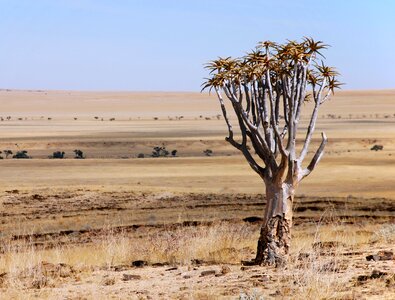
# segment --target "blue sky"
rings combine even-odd
[[[338,68],[342,75],[341,80],[347,84],[343,89],[372,89],[395,88],[395,0],[333,0],[329,1],[295,0],[270,1],[248,0],[241,1],[219,0],[140,0],[0,0],[0,88],[32,89],[180,91],[198,91],[206,73],[202,66],[205,62],[218,56],[240,56],[255,46],[258,41],[270,39],[277,42],[309,36],[322,40],[332,46],[326,53],[327,63]]]

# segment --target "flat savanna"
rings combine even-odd
[[[393,299],[395,287],[395,260],[365,259],[369,255],[378,255],[395,251],[395,90],[338,92],[321,109],[311,152],[320,144],[320,131],[325,131],[329,141],[323,159],[311,175],[303,181],[296,196],[292,254],[287,268],[243,267],[241,261],[253,258],[265,204],[263,182],[250,168],[240,153],[225,141],[227,131],[216,96],[203,93],[23,91],[1,90],[0,95],[0,149],[4,159],[0,160],[0,296],[24,299],[36,297],[44,298],[119,299],[222,299],[262,295],[266,298],[295,299]],[[298,141],[302,143],[312,104],[306,102]],[[167,151],[177,150],[176,154],[165,157],[150,157],[155,146],[166,147]],[[19,151],[26,150],[33,159],[13,159],[11,154],[7,158],[3,150]],[[65,159],[49,158],[56,151],[65,151]],[[82,150],[86,159],[74,159],[74,149]],[[376,145],[383,146],[383,150],[371,150]]]

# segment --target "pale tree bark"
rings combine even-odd
[[[302,43],[291,42],[283,45],[277,45],[270,42],[264,42],[259,50],[249,53],[242,59],[221,58],[212,62],[208,67],[213,75],[207,82],[204,88],[209,87],[215,89],[228,130],[226,140],[243,154],[250,166],[262,179],[265,186],[266,206],[258,243],[256,257],[252,263],[282,265],[286,260],[290,248],[294,198],[296,190],[302,180],[312,172],[322,157],[327,140],[326,134],[322,132],[322,141],[307,167],[303,168],[303,163],[308,153],[315,129],[320,106],[325,102],[339,85],[335,78],[336,72],[331,68],[321,65],[314,65],[318,50],[326,47],[320,42],[315,42],[311,39],[306,38]],[[304,104],[311,98],[313,107],[299,157],[296,152],[297,146],[296,138]],[[232,121],[236,122],[240,130],[240,135],[234,136]],[[223,99],[222,91],[231,105],[227,108]]]

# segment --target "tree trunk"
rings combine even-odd
[[[294,190],[293,186],[285,183],[278,185],[270,183],[266,183],[266,196],[267,202],[265,211],[265,215],[261,229],[257,247],[257,253],[254,263],[259,265],[264,264],[280,266],[284,264],[286,260],[290,246],[292,221],[292,206],[294,194]]]

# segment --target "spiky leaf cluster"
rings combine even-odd
[[[329,46],[320,41],[315,41],[311,38],[304,37],[301,42],[293,41],[288,41],[283,44],[279,44],[269,41],[259,42],[256,48],[249,52],[244,56],[239,58],[225,57],[221,57],[206,64],[205,68],[209,70],[210,76],[204,84],[202,90],[206,89],[221,88],[225,86],[238,86],[254,83],[260,83],[267,84],[266,72],[269,71],[270,75],[270,81],[273,87],[279,84],[286,84],[285,80],[290,80],[301,72],[302,68],[307,68],[306,76],[307,82],[313,90],[321,87],[324,82],[324,88],[330,89],[333,92],[342,85],[337,79],[338,72],[332,67],[326,66],[320,58],[324,58],[321,51]]]

